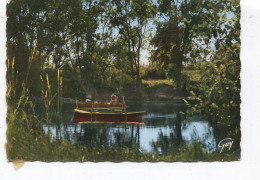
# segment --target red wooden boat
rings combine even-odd
[[[142,124],[142,122],[136,118],[145,114],[145,111],[131,112],[125,112],[121,109],[122,110],[118,109],[113,111],[90,111],[86,110],[74,109],[74,123],[133,123]]]

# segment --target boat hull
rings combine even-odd
[[[134,112],[93,112],[75,109],[74,112],[74,123],[135,123],[142,124],[142,123],[140,120],[136,119],[146,113],[144,111]]]

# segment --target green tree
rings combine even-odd
[[[100,28],[101,20],[104,10],[106,3],[105,1],[100,2],[98,1],[84,1],[79,0],[75,1],[66,1],[66,12],[61,11],[60,17],[66,19],[63,25],[66,29],[65,33],[59,32],[57,33],[61,35],[61,39],[65,39],[66,40],[60,44],[56,44],[58,52],[56,55],[60,55],[59,50],[62,49],[63,53],[61,52],[72,71],[76,72],[78,69],[80,73],[80,78],[78,81],[81,86],[86,94],[87,98],[93,99],[97,99],[99,96],[95,86],[94,82],[98,73],[102,74],[101,73],[107,65],[107,59],[103,58],[107,56],[107,47],[105,43],[104,34],[99,32]],[[63,4],[61,4],[61,9]]]
[[[8,49],[7,54],[9,59],[15,58],[16,63],[14,69],[21,84],[27,71],[28,65],[28,60],[36,41],[38,42],[36,52],[41,58],[41,63],[37,63],[41,69],[54,69],[56,70],[70,67],[72,72],[76,74],[80,73],[78,81],[85,93],[90,98],[97,98],[98,95],[93,82],[97,79],[97,74],[104,71],[108,63],[106,58],[108,55],[108,48],[106,42],[106,32],[101,32],[101,26],[105,13],[106,1],[72,0],[65,1],[63,0],[52,1],[26,0],[12,0],[7,6],[7,45]]]
[[[47,8],[46,3],[49,1],[42,1],[36,0],[32,1],[28,0],[11,0],[7,5],[7,21],[6,25],[7,39],[7,57],[11,62],[14,58],[14,67],[12,70],[14,75],[17,82],[16,87],[16,93],[18,98],[22,90],[22,83],[29,77],[33,77],[26,80],[26,87],[33,88],[33,86],[38,79],[31,75],[39,73],[44,59],[43,53],[44,42],[43,44],[44,30],[43,32],[44,27],[43,25],[46,21],[46,14]],[[38,56],[34,56],[33,59],[29,59],[32,53],[36,43],[37,40],[37,49],[35,49],[35,53]],[[7,77],[7,80],[11,79]]]
[[[147,0],[138,1],[132,0],[126,0],[122,1],[118,0],[113,0],[112,5],[113,9],[111,11],[112,16],[111,21],[112,26],[117,28],[120,36],[119,38],[123,40],[123,46],[127,51],[127,56],[129,63],[132,78],[136,81],[136,88],[138,93],[140,97],[144,97],[145,95],[143,91],[140,76],[140,65],[141,49],[143,48],[148,31],[148,20],[154,16],[154,7],[151,0]]]
[[[231,137],[235,141],[235,146],[239,149],[239,144],[241,135],[240,128],[240,78],[240,71],[241,67],[240,56],[240,40],[239,36],[240,32],[240,10],[239,1],[230,1],[226,4],[224,13],[231,13],[232,15],[230,19],[226,18],[221,18],[221,24],[218,37],[222,37],[215,41],[218,47],[212,58],[212,62],[206,62],[198,67],[196,67],[201,74],[200,82],[198,88],[198,92],[194,92],[194,98],[199,100],[198,109],[202,112],[210,116],[211,120],[218,132],[218,136],[221,138]]]
[[[182,90],[182,71],[184,62],[200,60],[206,59],[212,48],[212,43],[211,41],[217,38],[220,24],[218,19],[221,17],[223,8],[225,3],[218,1],[190,0],[182,0],[180,1],[176,0],[172,1],[168,0],[158,0],[157,8],[158,10],[156,21],[157,31],[151,42],[155,49],[151,51],[152,57],[151,56],[152,61],[158,61],[164,65],[166,69],[172,67],[170,70],[177,82],[177,89],[180,93]]]

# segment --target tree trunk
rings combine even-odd
[[[81,85],[86,95],[86,99],[94,100],[99,98],[98,93],[96,90],[95,86],[92,84],[88,74],[86,73],[83,74],[82,72],[81,78],[82,76]]]
[[[131,75],[134,80],[135,75],[134,70],[133,59],[131,51],[131,47],[130,40],[128,40],[128,52],[129,62],[131,70]]]
[[[146,95],[143,91],[142,88],[142,84],[139,74],[137,74],[136,85],[137,92],[139,97],[142,98],[146,97]]]
[[[177,91],[178,93],[182,92],[182,63],[179,63],[177,66],[177,78],[176,76],[177,82]]]
[[[137,77],[136,81],[137,79],[136,85],[137,91],[139,95],[139,97],[143,98],[147,98],[147,96],[143,91],[142,86],[142,82],[140,78],[140,55],[141,47],[142,43],[141,30],[140,31],[138,34],[138,41],[137,56],[137,61],[135,65],[136,65],[136,69],[137,73],[136,72],[137,76]],[[139,21],[139,28],[143,27],[142,26]]]

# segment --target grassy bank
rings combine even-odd
[[[162,79],[158,80],[142,80],[143,86],[147,88],[151,88],[156,86],[164,84],[168,85],[173,86],[174,84],[173,80],[167,79]]]
[[[50,142],[50,138],[41,136],[31,136],[28,134],[26,134],[25,139],[20,139],[16,136],[13,136],[14,140],[9,139],[7,149],[8,160],[11,161],[17,160],[32,161],[41,161],[45,162],[58,161],[76,161],[83,162],[87,161],[98,162],[108,161],[117,162],[127,161],[140,162],[147,161],[151,162],[164,161],[171,162],[182,161],[186,162],[203,161],[234,161],[239,160],[239,154],[233,153],[225,153],[221,154],[217,152],[213,153],[209,153],[205,152],[200,144],[195,144],[189,147],[184,147],[173,150],[169,155],[163,156],[155,155],[147,153],[143,153],[137,150],[127,149],[118,150],[113,148],[109,149],[105,148],[87,148],[77,145],[72,145],[67,142],[63,142],[59,140],[54,141]],[[9,129],[9,137],[13,133],[13,129]]]

